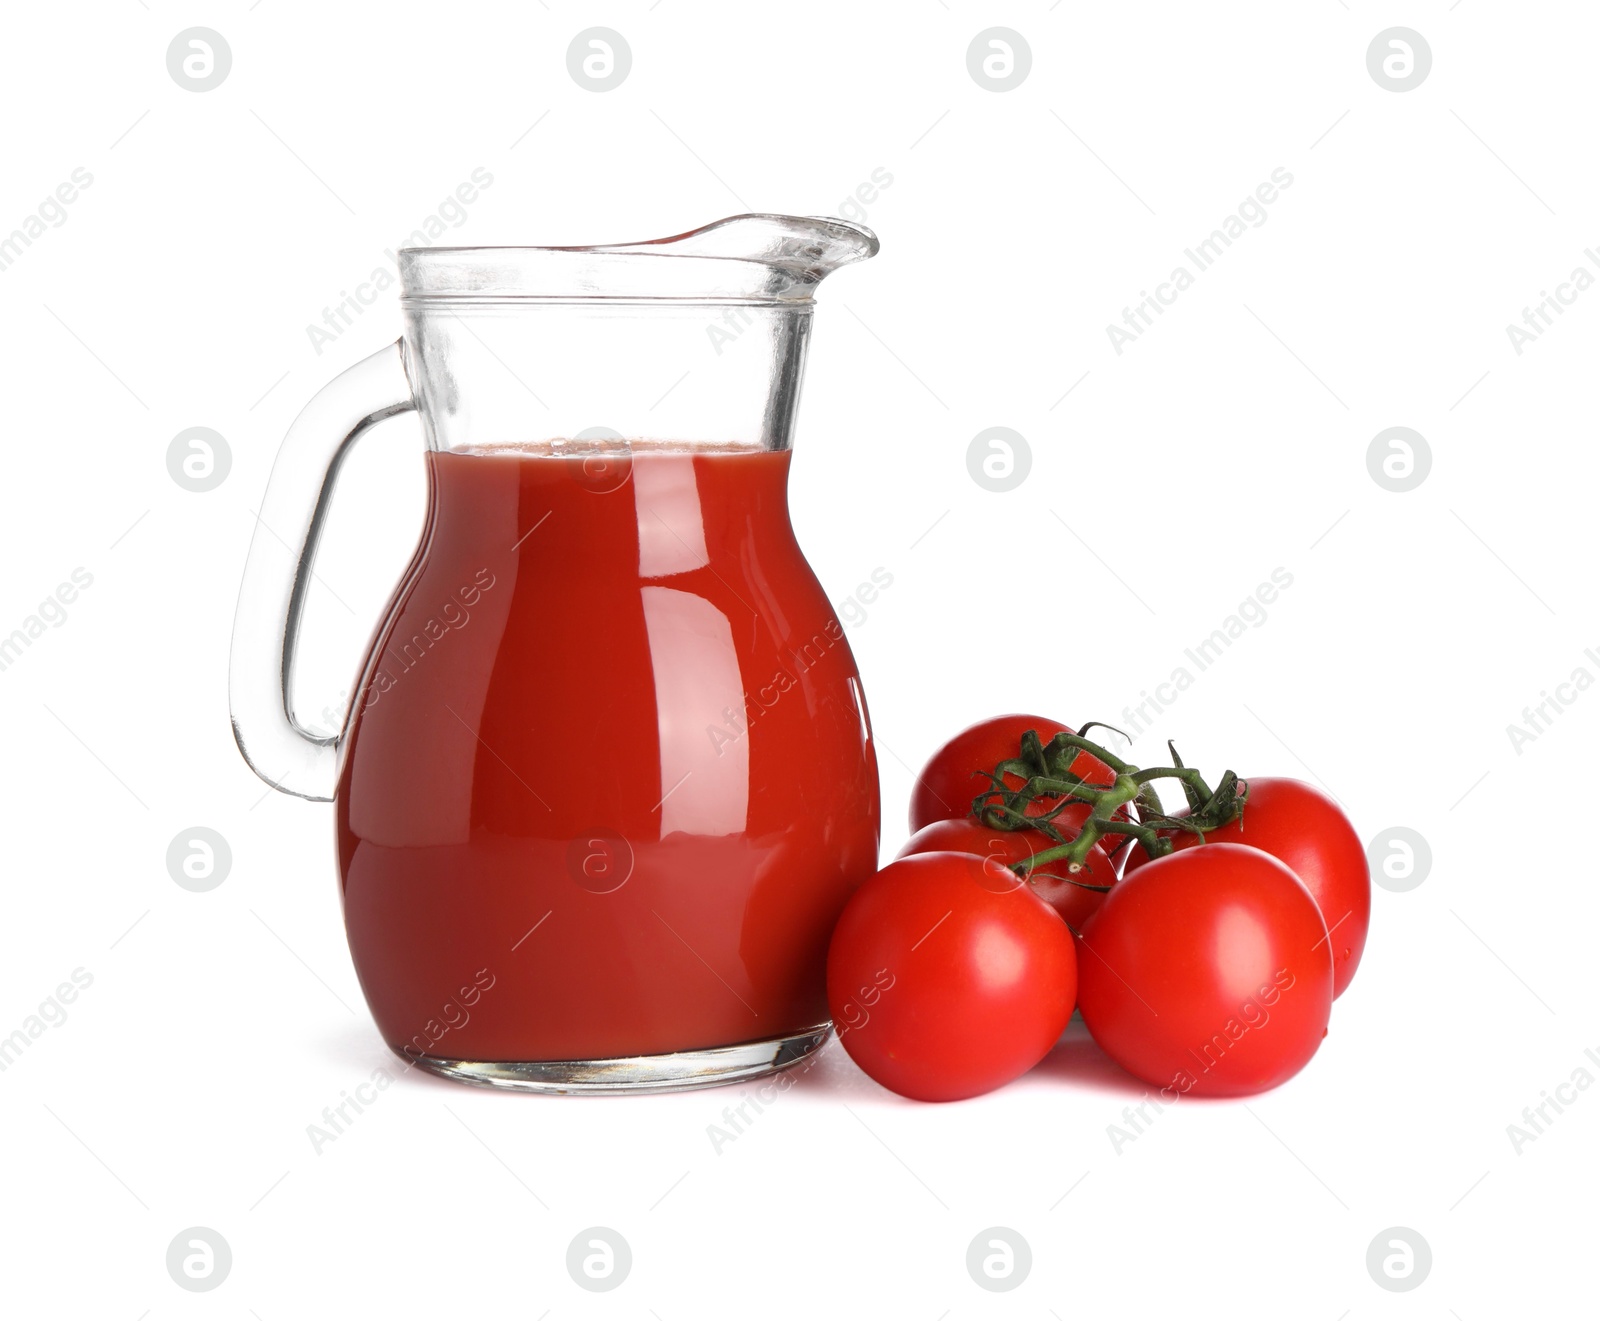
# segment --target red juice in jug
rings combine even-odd
[[[417,553],[375,636],[354,702],[336,798],[338,847],[348,938],[359,978],[385,1040],[400,1053],[453,1061],[587,1061],[705,1049],[790,1036],[827,1022],[823,965],[833,922],[849,894],[877,866],[876,768],[860,681],[841,626],[794,540],[787,508],[788,452],[636,445],[599,456],[502,449],[429,453],[429,515]]]

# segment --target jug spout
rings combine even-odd
[[[866,227],[832,217],[795,217],[763,213],[752,213],[729,217],[670,238],[598,248],[591,251],[710,259],[763,265],[792,283],[774,282],[767,292],[778,298],[810,297],[810,289],[837,268],[875,256],[880,248],[876,235]]]

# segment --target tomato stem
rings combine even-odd
[[[972,814],[988,827],[1010,831],[1032,829],[1045,835],[1053,845],[1012,866],[1019,876],[1028,876],[1043,864],[1064,860],[1069,874],[1082,871],[1093,847],[1106,840],[1109,855],[1134,838],[1152,860],[1173,851],[1172,834],[1181,830],[1201,837],[1241,817],[1248,795],[1248,784],[1227,770],[1214,791],[1196,769],[1185,766],[1173,743],[1168,744],[1174,765],[1140,769],[1080,734],[1063,731],[1043,745],[1034,730],[1023,733],[1017,757],[1003,761],[986,775],[992,786],[973,800]],[[1165,812],[1152,782],[1163,778],[1179,780],[1188,804],[1188,815],[1174,818]],[[1115,775],[1111,785],[1085,778],[1072,768],[1085,752],[1102,763]],[[1063,811],[1073,803],[1088,803],[1091,813],[1070,839],[1056,823]],[[1038,810],[1039,800],[1055,800],[1044,811]],[[1019,789],[1008,788],[1008,779],[1023,781]]]
[[[1101,894],[1108,893],[1112,887],[1108,885],[1101,885],[1067,876],[1062,876],[1051,873],[1037,873],[1032,868],[1031,861],[1011,864],[1011,869],[1020,877],[1027,880],[1040,879],[1061,881],[1081,889]]]

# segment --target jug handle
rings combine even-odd
[[[317,393],[292,423],[274,463],[250,545],[235,618],[230,657],[229,694],[234,737],[248,765],[273,788],[316,802],[333,799],[347,714],[338,733],[329,737],[308,731],[296,718],[289,692],[304,602],[312,579],[316,553],[340,468],[355,442],[373,424],[416,407],[405,367],[403,341],[398,341],[348,368]]]

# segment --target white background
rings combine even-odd
[[[1506,729],[1600,645],[1591,592],[1598,292],[1584,293],[1520,356],[1505,331],[1600,243],[1594,155],[1596,15],[1580,4],[993,4],[351,4],[107,2],[8,6],[0,52],[0,235],[82,166],[94,181],[0,277],[9,444],[0,496],[0,634],[10,633],[80,565],[94,582],[0,677],[6,848],[0,1035],[20,1027],[77,967],[94,983],[0,1075],[6,1312],[106,1318],[496,1314],[515,1316],[965,1316],[1506,1317],[1592,1312],[1592,1185],[1600,1093],[1590,1090],[1518,1153],[1505,1129],[1600,1049],[1592,971],[1597,905],[1587,812],[1600,694],[1590,689],[1518,753]],[[1204,769],[1300,775],[1340,797],[1365,840],[1404,825],[1431,843],[1432,872],[1409,893],[1376,892],[1367,957],[1318,1057],[1287,1086],[1245,1103],[1182,1102],[1119,1153],[1106,1132],[1141,1091],[1078,1039],[1003,1092],[949,1107],[905,1103],[868,1082],[836,1047],[720,1154],[706,1135],[735,1092],[594,1101],[491,1094],[408,1073],[319,1155],[306,1127],[389,1057],[362,1004],[340,926],[329,809],[271,793],[243,766],[227,729],[225,678],[233,604],[256,505],[288,421],[323,382],[399,333],[393,290],[319,355],[305,331],[481,165],[494,179],[447,242],[572,244],[657,237],[745,210],[833,213],[881,166],[893,180],[864,210],[884,250],[822,289],[791,491],[799,537],[836,602],[881,566],[894,581],[851,634],[881,742],[886,857],[900,846],[912,768],[958,726],[1004,709],[1115,722],[1280,565],[1294,586],[1167,710],[1134,754],[1154,760],[1167,736]],[[349,469],[313,606],[301,708],[336,708],[421,517],[416,421],[382,427]],[[1293,186],[1122,355],[1105,330],[1280,166]],[[186,1226],[211,1227],[232,1245],[233,1271],[214,1293],[185,1293],[166,1273],[166,1246]],[[582,1292],[564,1269],[568,1241],[591,1224],[624,1234],[635,1264],[616,1292]],[[964,1267],[968,1242],[998,1224],[1032,1244],[1033,1272],[1013,1293],[982,1292]],[[1382,1291],[1364,1265],[1373,1236],[1398,1224],[1427,1238],[1433,1273],[1414,1293]],[[168,877],[168,842],[197,824],[222,832],[234,856],[225,884],[194,895]],[[568,42],[594,24],[623,34],[634,66],[615,91],[588,92],[566,72]],[[167,475],[167,445],[192,425],[224,434],[233,470],[215,491],[189,493]],[[1434,66],[1414,91],[1386,91],[1367,72],[1368,43],[1397,23],[1426,36]],[[226,37],[234,65],[215,91],[185,91],[165,67],[172,37],[197,24]],[[1433,467],[1419,488],[1396,495],[1368,475],[1368,443],[1392,425],[1425,435]],[[1024,36],[1033,68],[1015,91],[987,91],[967,71],[968,43],[992,24]],[[1006,495],[971,480],[966,446],[992,425],[1028,438],[1032,473]]]

